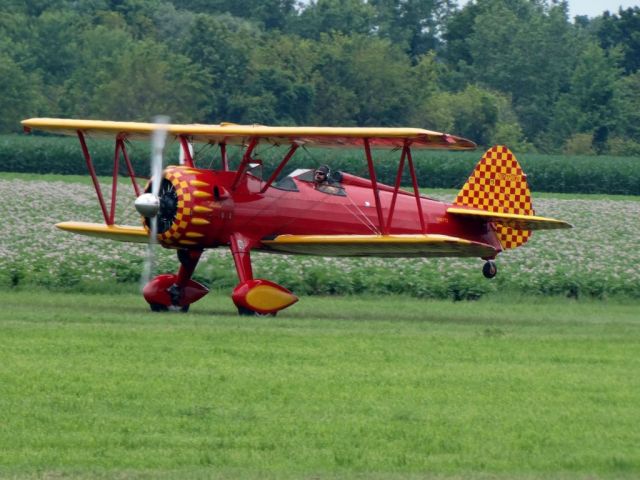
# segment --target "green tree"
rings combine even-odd
[[[85,33],[81,40],[79,67],[65,84],[65,112],[71,116],[99,117],[127,120],[149,120],[152,116],[160,113],[170,115],[174,121],[197,121],[203,118],[207,102],[208,75],[184,56],[169,51],[164,45],[148,41],[135,41],[127,32],[107,29],[100,26]]]
[[[389,41],[363,36],[323,35],[317,46],[318,50],[317,59],[314,69],[315,86],[314,107],[312,115],[313,122],[317,124],[376,125],[397,125],[404,124],[408,115],[413,91],[410,62],[400,49],[392,45]]]
[[[597,34],[601,46],[606,50],[617,48],[622,52],[623,57],[622,66],[627,74],[635,73],[640,67],[640,7],[637,6],[626,9],[620,8],[617,15],[606,11],[599,20]]]
[[[90,25],[87,18],[72,11],[47,10],[31,21],[34,33],[31,43],[32,53],[38,69],[42,72],[42,76],[46,85],[53,87],[61,85],[72,73],[76,67],[78,47],[76,35],[69,35],[69,32],[80,32],[84,30]]]
[[[281,124],[308,124],[312,114],[314,96],[313,71],[315,55],[314,41],[277,33],[265,37],[264,42],[251,50],[250,65],[245,84],[245,96],[234,100],[241,105],[247,104],[244,114],[246,121]],[[259,106],[259,112],[255,111],[260,98],[266,99],[266,105]]]
[[[469,85],[462,92],[453,93],[442,91],[435,91],[422,102],[420,110],[416,115],[421,115],[424,120],[416,123],[422,126],[463,136],[468,138],[483,146],[499,143],[508,145],[513,148],[530,150],[532,146],[527,143],[507,96],[475,85]]]
[[[608,55],[596,43],[592,42],[585,49],[578,59],[576,67],[572,75],[569,92],[561,96],[557,103],[551,130],[558,140],[565,139],[577,133],[588,133],[592,136],[593,148],[597,153],[603,153],[606,149],[606,145],[610,132],[614,128],[618,112],[618,106],[615,100],[616,88],[620,75],[616,55]]]
[[[546,1],[516,0],[486,0],[465,8],[449,22],[446,38],[453,43],[454,50],[446,54],[451,66],[457,71],[459,84],[478,83],[490,89],[502,92],[511,96],[514,108],[526,136],[544,143],[544,136],[553,115],[553,106],[562,92],[567,90],[577,51],[577,40],[575,30],[568,21],[566,2],[549,5]]]
[[[499,109],[494,95],[487,91],[475,86],[469,86],[463,92],[450,96],[451,107],[453,118],[453,124],[452,129],[455,133],[472,139],[477,143],[481,145],[488,145],[491,141],[492,134],[498,121]]]
[[[207,73],[209,105],[204,120],[215,123],[222,121],[241,122],[251,115],[245,115],[246,106],[242,103],[244,98],[248,97],[246,81],[249,72],[252,48],[262,43],[262,33],[251,23],[228,15],[216,16],[198,14],[186,39],[183,50],[193,63],[200,65]]]
[[[10,46],[5,45],[4,48],[0,48],[0,96],[2,108],[2,114],[0,118],[0,132],[17,132],[21,130],[20,120],[40,114],[43,109],[44,99],[41,93],[42,89],[41,78],[35,73],[28,73],[9,55],[4,50]]]
[[[640,142],[640,72],[635,73],[620,79],[616,92],[617,99],[617,103],[619,110],[618,120],[615,129],[615,133],[621,136],[627,137],[636,142]]]
[[[358,34],[363,35],[368,35],[372,33],[374,26],[374,20],[375,12],[372,6],[362,0],[311,0],[297,17],[293,18],[290,24],[291,31],[303,37],[319,40],[322,34],[339,33],[346,35]]]
[[[241,1],[233,0],[172,0],[176,7],[192,11],[198,13],[205,13],[213,15],[218,15],[226,13],[239,18],[249,19],[260,23],[267,29],[283,29],[287,26],[287,22],[294,13],[295,0],[245,0]]]
[[[48,10],[53,10],[62,11],[68,7],[68,0],[3,0],[2,6],[3,14],[8,13],[14,13],[23,14],[32,17],[36,17]]]
[[[405,50],[413,60],[428,52],[440,48],[443,27],[446,19],[455,11],[455,3],[451,0],[370,0],[371,5],[376,9],[376,18],[377,32],[379,36],[390,39],[394,44],[401,44]]]

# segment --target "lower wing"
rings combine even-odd
[[[263,249],[285,253],[330,256],[369,256],[392,257],[490,257],[495,256],[498,252],[493,246],[456,237],[433,234],[409,234],[405,235],[280,235],[272,239],[262,239]]]
[[[125,242],[142,243],[148,243],[149,239],[147,231],[143,227],[131,226],[108,225],[95,223],[79,222],[63,222],[56,224],[57,228],[77,234]]]

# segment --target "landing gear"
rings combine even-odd
[[[188,313],[190,305],[180,306],[168,306],[161,304],[152,303],[149,304],[151,311],[156,312],[179,311],[177,312]]]
[[[182,249],[178,251],[178,258],[181,264],[179,269],[178,274],[166,274],[157,276],[146,285],[143,290],[143,294],[150,306],[151,310],[155,312],[172,311],[178,311],[186,313],[189,309],[190,305],[201,298],[208,293],[208,289],[191,278],[202,252],[199,250],[190,250]]]
[[[156,312],[163,312],[168,311],[168,306],[160,304],[155,303],[151,303],[149,304],[151,311]]]
[[[267,313],[261,313],[241,306],[237,306],[238,312],[240,316],[244,316],[265,317],[275,317],[277,314],[277,312]]]
[[[274,317],[277,312],[295,303],[298,299],[292,292],[279,285],[264,279],[254,279],[252,270],[250,257],[251,241],[240,235],[233,235],[230,239],[230,246],[240,283],[235,288],[232,294],[232,299],[241,316],[266,316]]]
[[[490,279],[495,277],[497,273],[497,268],[496,264],[493,260],[489,260],[485,262],[485,263],[482,270],[483,275],[487,278]]]

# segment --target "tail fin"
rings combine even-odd
[[[530,192],[525,175],[512,152],[506,146],[495,146],[485,153],[454,201],[455,205],[471,207],[490,212],[526,215],[535,215],[532,205]],[[517,248],[527,242],[531,235],[531,230],[513,228],[497,223],[496,232],[503,249]]]

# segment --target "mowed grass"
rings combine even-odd
[[[151,314],[138,295],[85,295],[3,291],[0,300],[0,477],[67,478],[424,478],[637,478],[640,473],[640,305],[631,303],[577,302],[560,299],[492,299],[466,303],[426,301],[396,297],[376,299],[308,297],[275,318],[238,318],[227,295],[211,294],[194,306],[189,314]]]

